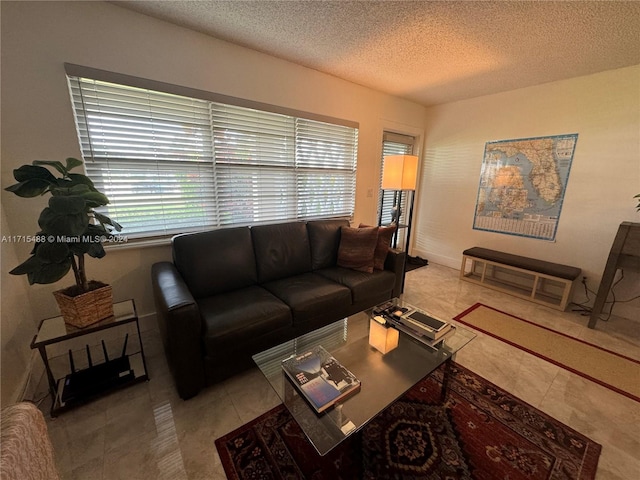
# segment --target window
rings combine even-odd
[[[139,87],[70,75],[68,77],[81,147],[88,175],[111,200],[104,212],[125,227],[122,233],[131,238],[170,235],[182,232],[234,225],[329,217],[348,217],[353,215],[358,132],[357,127],[338,124]]]
[[[381,187],[382,183],[382,168],[384,164],[384,157],[388,155],[400,155],[405,154],[409,155],[413,154],[415,138],[411,136],[404,135],[388,132],[384,132],[383,137],[383,148],[380,173],[380,187],[378,213],[381,225],[387,225],[391,223],[392,216],[391,212],[393,205],[394,197],[392,191],[385,191],[384,195]],[[408,213],[408,200],[406,191],[401,191],[400,194],[399,204],[401,208],[400,224],[407,224],[406,220]],[[404,244],[404,240],[405,230],[399,230],[398,239],[398,244]]]

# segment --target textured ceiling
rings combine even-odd
[[[280,1],[203,0],[199,1],[119,1],[115,4],[287,60],[369,87],[427,105],[433,105],[633,65],[640,64],[640,2],[582,1],[560,2],[534,1]]]

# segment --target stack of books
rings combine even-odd
[[[405,326],[414,329],[422,335],[431,340],[437,341],[446,335],[451,330],[452,326],[450,323],[440,320],[416,310],[408,315],[400,317],[399,322]]]
[[[454,331],[455,327],[450,323],[436,318],[426,313],[410,307],[403,307],[391,304],[386,304],[374,309],[374,315],[380,316],[396,328],[410,335],[430,347],[435,347],[443,341],[446,336]]]

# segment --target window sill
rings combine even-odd
[[[119,242],[113,242],[103,243],[104,251],[118,251],[132,249],[139,249],[152,247],[167,246],[171,246],[171,237],[163,237],[161,238],[135,239]]]

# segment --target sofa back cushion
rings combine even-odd
[[[292,222],[280,224],[254,226],[250,229],[252,235],[258,275],[258,282],[262,283],[304,273],[311,271],[311,257],[309,239],[305,222]]]
[[[173,260],[178,270],[185,280],[194,298],[204,298],[215,294],[222,293],[257,284],[257,272],[250,229],[246,227],[236,227],[217,230],[213,231],[179,235],[173,238]]]
[[[311,253],[312,269],[315,270],[332,267],[336,266],[340,241],[341,226],[349,227],[349,220],[320,220],[318,221],[308,221],[307,226],[311,249]]]

